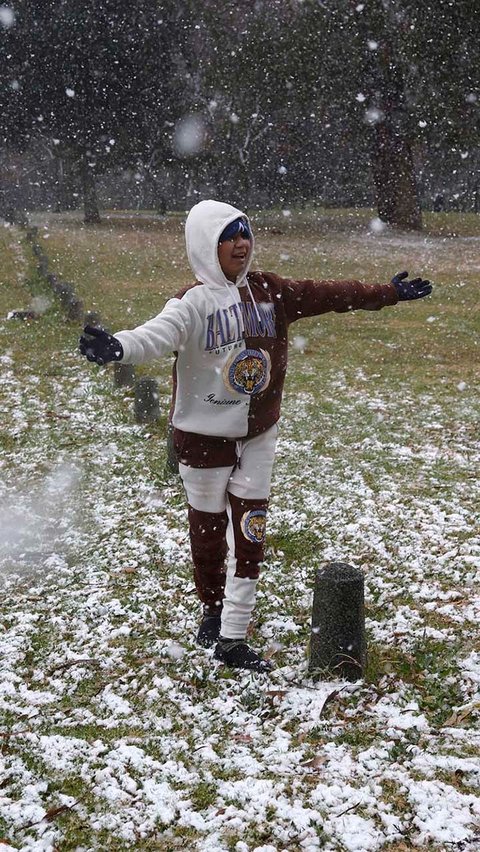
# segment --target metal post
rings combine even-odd
[[[120,362],[116,362],[114,365],[114,369],[113,373],[114,377],[114,383],[115,387],[133,387],[135,384],[135,367],[130,364],[124,364]]]
[[[68,321],[81,323],[83,321],[84,313],[84,309],[83,302],[73,293],[71,297],[65,304],[66,317]]]
[[[46,277],[48,273],[48,269],[49,265],[47,255],[43,254],[38,255],[38,265],[37,267],[39,275],[43,277]]]
[[[362,677],[365,671],[366,661],[365,619],[364,600],[364,579],[362,571],[346,563],[330,562],[316,572],[312,617],[309,672],[321,675],[331,675],[353,681]]]
[[[106,328],[100,314],[96,311],[89,311],[84,314],[84,325],[89,325],[98,328],[102,328],[106,331]]]
[[[159,395],[158,384],[156,380],[152,378],[142,378],[135,383],[135,416],[138,423],[145,423],[157,421],[159,418]]]

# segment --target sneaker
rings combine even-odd
[[[265,672],[270,672],[273,668],[273,663],[264,659],[259,655],[242,639],[229,639],[220,636],[215,648],[214,654],[214,658],[219,661],[230,667],[248,669]]]
[[[221,624],[221,613],[212,615],[208,613],[208,610],[204,610],[203,616],[196,637],[196,643],[204,647],[210,647],[216,643],[220,636]]]

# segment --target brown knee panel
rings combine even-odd
[[[227,520],[227,513],[214,513],[202,512],[193,508],[189,504],[188,511],[191,549],[194,568],[194,580],[200,600],[207,606],[215,607],[223,600],[225,583],[225,560],[227,552],[226,536]]]
[[[235,546],[236,568],[235,576],[243,578],[257,579],[260,571],[260,565],[263,561],[266,525],[266,513],[268,505],[268,499],[241,499],[229,493],[228,497],[231,507]]]

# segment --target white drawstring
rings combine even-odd
[[[262,324],[263,326],[262,320],[260,316],[257,304],[254,299],[252,291],[249,284],[248,279],[245,279],[247,288],[256,313],[257,319],[259,323],[260,329],[262,329]]]
[[[241,459],[243,448],[243,440],[237,440],[236,443],[236,466],[239,470],[241,467]]]
[[[263,322],[261,317],[250,286],[247,278],[244,279],[252,304],[253,304],[256,316],[261,330],[263,327]],[[212,286],[209,290],[218,309],[223,310],[222,306],[216,298],[215,295],[215,290]],[[225,279],[224,285],[230,295],[230,287],[240,286],[232,283],[229,284]]]

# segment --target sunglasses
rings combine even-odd
[[[242,218],[238,218],[225,227],[219,238],[218,242],[221,243],[228,240],[233,240],[239,235],[248,240],[252,240],[252,234],[248,221]]]

